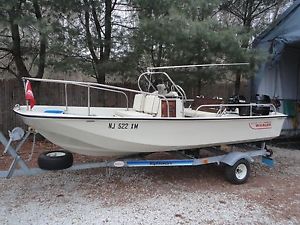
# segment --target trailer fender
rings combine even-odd
[[[231,152],[227,154],[219,161],[226,164],[228,164],[226,165],[232,166],[239,160],[244,158],[245,159],[250,162],[253,162],[254,161],[253,158],[250,157],[247,153],[241,152]]]

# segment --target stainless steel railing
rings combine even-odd
[[[276,114],[277,112],[276,107],[272,104],[261,104],[253,103],[250,103],[246,104],[213,104],[201,105],[195,109],[197,110],[195,111],[199,111],[200,109],[207,108],[213,108],[217,109],[217,116],[220,116],[226,113],[229,106],[230,107],[236,107],[234,108],[243,107],[249,107],[249,116],[253,116],[253,108],[256,107],[271,107],[273,112]]]
[[[152,95],[160,97],[164,99],[167,103],[167,115],[169,118],[169,106],[168,99],[164,96],[159,94],[142,91],[126,88],[109,85],[96,83],[89,82],[73,81],[60,80],[48,79],[32,78],[25,77],[21,78],[25,81],[27,80],[32,81],[44,82],[49,83],[55,83],[64,84],[65,99],[65,103],[66,111],[68,110],[68,100],[67,87],[68,85],[72,85],[86,87],[88,90],[88,98],[87,103],[88,113],[86,114],[90,115],[91,102],[90,99],[90,89],[96,89],[110,92],[119,93],[125,96],[126,100],[126,105],[127,111],[129,108],[129,104],[128,95],[124,92],[130,92],[138,94]]]
[[[176,90],[183,102],[182,107],[182,116],[184,116],[184,103],[188,100],[184,91],[180,86],[175,84],[175,83],[170,77],[167,73],[163,72],[158,72],[148,71],[143,73],[138,77],[138,87],[140,91],[143,91],[141,85],[141,81],[143,77],[148,83],[148,87],[152,87],[154,90],[158,90],[156,88],[151,81],[151,76],[154,75],[154,76],[161,75],[165,76],[172,86],[172,88]],[[167,103],[167,107],[168,117],[169,115],[169,103],[167,99],[164,95],[162,95],[166,101]],[[148,75],[150,78],[150,79],[147,77]]]

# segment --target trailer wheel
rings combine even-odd
[[[245,159],[240,159],[232,166],[227,165],[225,168],[225,173],[226,179],[230,182],[234,184],[242,184],[246,182],[250,174],[250,163]]]
[[[38,164],[41,169],[48,170],[60,170],[68,168],[72,166],[73,162],[73,154],[67,151],[63,151],[59,150],[61,151],[50,151],[42,153],[40,155],[38,158]]]

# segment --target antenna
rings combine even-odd
[[[191,65],[187,65],[171,66],[154,67],[148,67],[147,70],[151,70],[166,69],[184,68],[201,67],[205,67],[222,66],[237,66],[246,65],[250,65],[250,63],[222,63],[218,64],[207,64]]]

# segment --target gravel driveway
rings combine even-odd
[[[221,168],[213,166],[206,166],[190,168],[176,168],[112,169],[110,176],[105,169],[92,169],[80,171],[70,171],[50,172],[42,175],[31,177],[14,177],[8,180],[1,178],[0,193],[1,197],[0,224],[122,224],[300,224],[300,151],[274,148],[274,156],[277,162],[275,168],[271,169],[264,167],[257,163],[252,164],[252,172],[248,183],[238,186],[230,184],[224,180]]]

